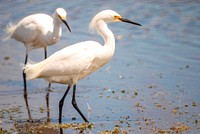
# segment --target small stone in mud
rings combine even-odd
[[[192,106],[194,107],[198,105],[197,104],[196,102],[192,102]]]
[[[186,68],[189,68],[189,65],[186,65]]]
[[[188,107],[187,103],[186,105],[185,103],[185,107]]]
[[[9,56],[5,56],[4,59],[5,60],[9,60],[11,58]]]
[[[125,90],[121,90],[121,93],[125,93]]]
[[[141,130],[142,128],[142,126],[138,126],[138,129]]]
[[[197,119],[193,122],[197,125],[199,121]]]
[[[45,111],[44,107],[40,106],[42,107],[39,107],[40,113],[44,113],[44,109]]]
[[[136,91],[134,91],[134,96],[137,96],[138,94],[138,92]]]
[[[72,120],[76,120],[76,117],[73,117]]]
[[[118,79],[123,79],[125,78],[121,75],[117,76],[120,78]]]
[[[152,84],[147,87],[149,88],[156,88],[157,86],[153,84]]]

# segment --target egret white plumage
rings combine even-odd
[[[86,122],[88,122],[87,118],[81,112],[77,105],[75,97],[76,91],[76,84],[80,79],[84,78],[98,69],[104,65],[109,62],[113,55],[115,50],[115,39],[113,34],[107,26],[107,23],[112,22],[125,22],[141,26],[139,23],[136,23],[129,20],[120,16],[119,14],[112,10],[104,10],[97,14],[91,21],[89,26],[90,30],[96,30],[103,38],[105,43],[102,45],[97,42],[93,41],[86,41],[82,42],[66,47],[62,50],[58,51],[49,57],[47,59],[35,64],[27,64],[25,67],[25,72],[29,80],[37,78],[43,78],[51,83],[55,83],[68,84],[68,87],[62,98],[59,103],[59,123],[63,122],[62,121],[62,109],[64,100],[70,89],[73,86],[72,104],[84,120]]]
[[[25,60],[24,64],[26,64],[28,59],[28,54],[30,50],[43,47],[45,55],[45,60],[47,57],[47,46],[52,45],[58,42],[61,36],[62,31],[61,26],[62,22],[66,25],[69,30],[70,31],[71,31],[69,26],[66,21],[67,17],[67,15],[66,11],[62,8],[57,8],[54,13],[53,18],[50,16],[46,14],[40,14],[42,13],[37,14],[33,14],[29,16],[25,17],[21,20],[15,25],[11,24],[8,25],[5,31],[8,35],[8,38],[12,38],[24,44],[26,48],[26,53]],[[23,70],[24,88],[26,92],[26,76],[24,72]]]

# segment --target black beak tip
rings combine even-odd
[[[69,32],[71,32],[71,29],[68,27]]]
[[[142,25],[138,23],[138,26],[142,26]]]
[[[65,20],[62,20],[63,22],[67,27],[70,32],[71,32],[71,30],[68,24]]]
[[[143,26],[141,24],[134,22],[126,18],[120,18],[121,21],[124,22],[136,25],[141,26]]]

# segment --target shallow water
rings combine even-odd
[[[0,39],[0,125],[2,129],[10,132],[17,131],[13,124],[20,121],[25,122],[30,118],[27,111],[25,102],[23,96],[22,69],[25,53],[25,47],[20,43],[14,40],[2,41],[6,36],[3,30],[10,21],[17,22],[22,18],[33,13],[43,13],[52,14],[57,7],[62,7],[68,11],[68,23],[72,31],[70,34],[64,25],[61,41],[55,45],[48,48],[48,55],[49,55],[71,44],[87,40],[95,40],[103,43],[101,37],[88,33],[88,24],[93,16],[100,11],[106,9],[113,9],[125,17],[142,24],[142,27],[138,27],[127,24],[117,23],[110,24],[109,27],[113,32],[116,38],[116,51],[114,57],[109,63],[99,70],[85,79],[79,82],[77,86],[77,100],[80,108],[94,125],[95,127],[85,133],[99,133],[108,130],[114,130],[116,126],[130,133],[161,133],[161,130],[165,131],[175,132],[173,126],[190,126],[181,132],[186,133],[198,133],[200,128],[199,122],[200,120],[199,106],[200,100],[200,57],[199,53],[200,47],[200,13],[200,1],[186,0],[181,2],[174,0],[163,1],[151,0],[147,2],[143,0],[125,1],[93,1],[65,1],[54,2],[44,1],[19,0],[21,1],[0,1],[0,28],[1,26]],[[45,122],[47,118],[45,97],[47,84],[44,80],[34,80],[28,82],[28,99],[31,116],[34,120]],[[58,113],[58,103],[66,88],[67,85],[53,84],[51,90],[49,98],[50,118],[52,123],[57,123]],[[65,101],[63,123],[84,122],[71,105],[71,91]],[[31,61],[37,62],[43,60],[43,50],[40,49],[31,51],[30,56]],[[64,133],[71,132],[78,133],[76,130],[64,129]],[[87,103],[91,107],[92,111],[88,111]],[[72,121],[72,118],[77,119]]]

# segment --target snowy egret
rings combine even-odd
[[[129,20],[120,16],[119,14],[112,10],[104,10],[97,14],[92,20],[89,26],[90,30],[94,30],[96,29],[99,34],[103,37],[105,43],[102,45],[97,42],[93,41],[86,41],[75,44],[67,47],[55,53],[49,57],[47,59],[35,64],[28,64],[24,67],[26,75],[29,80],[36,78],[42,78],[46,79],[49,83],[55,83],[68,84],[68,87],[59,103],[59,123],[63,122],[62,121],[62,109],[64,100],[70,89],[73,85],[72,105],[78,112],[84,120],[85,122],[89,122],[79,109],[77,105],[75,97],[76,91],[76,85],[79,80],[87,76],[95,71],[107,63],[112,57],[114,53],[115,49],[115,39],[113,33],[107,28],[107,23],[112,22],[125,22],[141,26],[139,23],[136,23]]]
[[[47,57],[47,47],[48,45],[52,45],[58,42],[60,38],[62,32],[61,27],[62,22],[66,25],[69,30],[70,31],[71,31],[69,26],[66,21],[66,15],[67,15],[66,11],[62,8],[57,8],[54,13],[53,18],[50,16],[46,14],[33,14],[24,18],[15,25],[11,24],[9,24],[5,30],[8,35],[8,38],[12,38],[24,44],[26,48],[25,65],[27,62],[28,58],[28,54],[30,50],[43,47],[45,55],[45,60]],[[26,76],[23,70],[24,89],[26,92]]]

